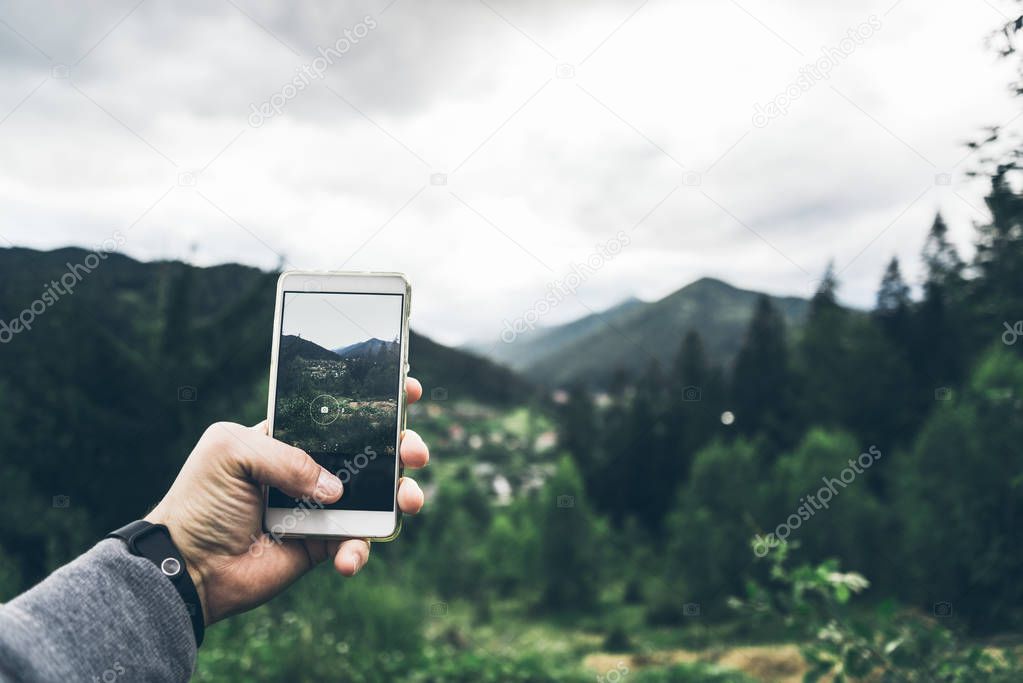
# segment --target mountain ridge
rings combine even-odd
[[[573,383],[606,384],[618,369],[636,377],[652,360],[666,366],[672,362],[685,335],[692,330],[700,334],[711,362],[729,366],[737,354],[756,301],[763,293],[737,287],[717,278],[702,277],[659,299],[649,302],[630,299],[609,309],[567,323],[515,338],[511,343],[496,345],[487,356],[520,372],[528,379],[546,386],[562,386]],[[799,327],[805,319],[810,301],[799,297],[767,295],[791,327]]]
[[[333,349],[333,353],[346,357],[362,357],[371,356],[386,352],[397,346],[397,341],[386,341],[373,337],[369,339]]]
[[[201,267],[174,260],[141,261],[117,252],[111,252],[75,286],[73,296],[62,296],[33,322],[32,332],[19,335],[3,348],[9,363],[0,372],[0,383],[25,384],[16,370],[40,362],[39,350],[26,341],[38,331],[52,340],[63,355],[72,352],[75,336],[104,334],[104,330],[115,330],[107,346],[110,366],[130,362],[149,367],[138,348],[181,365],[179,383],[198,385],[205,402],[222,400],[226,417],[250,419],[230,412],[252,397],[251,386],[266,388],[266,370],[269,364],[276,281],[276,273],[232,263]],[[409,334],[409,361],[425,389],[427,401],[442,396],[491,404],[518,404],[531,400],[536,388],[516,373],[477,354],[447,347],[413,330]],[[70,246],[43,251],[24,247],[0,247],[0,319],[9,321],[40,295],[48,281],[60,279],[70,264],[82,263],[92,250]],[[191,360],[196,353],[211,359],[201,363]],[[122,393],[130,396],[132,388],[123,386]],[[167,330],[154,338],[153,330]]]

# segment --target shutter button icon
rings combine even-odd
[[[328,394],[324,394],[316,397],[310,403],[310,416],[317,424],[325,426],[335,421],[342,411],[339,402],[332,396]]]

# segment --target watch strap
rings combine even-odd
[[[189,574],[184,560],[174,543],[166,526],[161,524],[153,524],[144,520],[137,520],[107,535],[107,538],[118,538],[125,542],[131,554],[150,560],[172,584],[182,599],[191,620],[197,647],[201,646],[204,636],[205,625],[201,602],[194,584]]]

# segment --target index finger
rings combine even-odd
[[[230,456],[227,461],[230,466],[257,483],[271,485],[294,497],[313,496],[317,502],[334,502],[342,495],[343,487],[339,479],[321,466],[303,450],[274,439],[257,430],[228,423],[216,423],[207,429],[202,439],[220,446]]]

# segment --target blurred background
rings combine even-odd
[[[270,604],[211,629],[199,656],[196,680],[781,682],[786,681],[1019,681],[1023,610],[1023,185],[1020,174],[1020,2],[968,0],[939,8],[914,0],[853,3],[601,1],[169,2],[165,0],[103,3],[0,2],[0,474],[7,503],[0,519],[0,599],[9,599],[157,502],[206,426],[217,419],[254,423],[264,418],[275,279],[283,269],[402,270],[413,282],[411,365],[426,389],[409,422],[431,445],[426,509],[352,581],[317,571]]]

